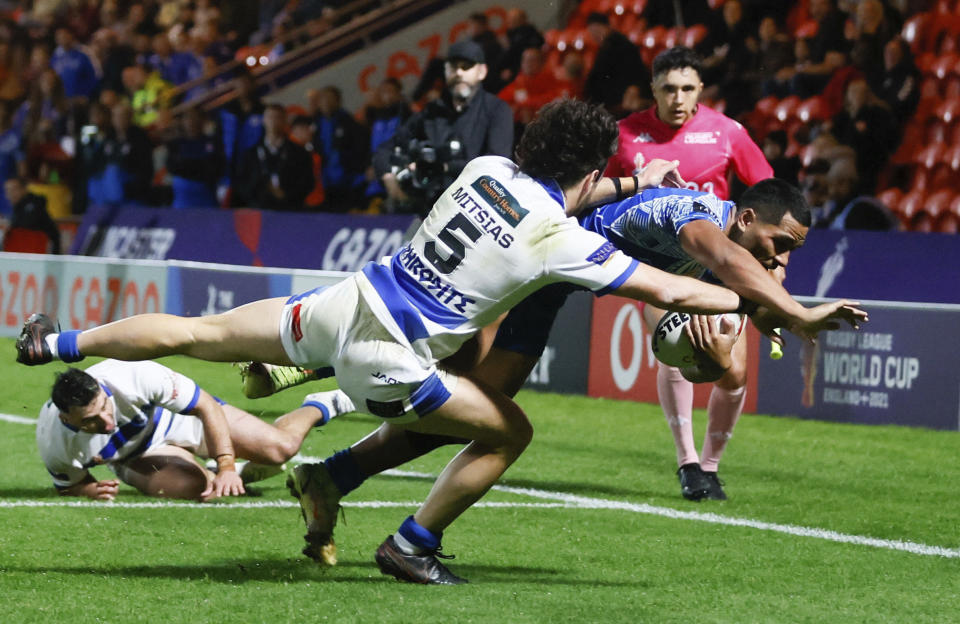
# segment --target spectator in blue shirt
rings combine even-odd
[[[72,32],[65,28],[58,28],[55,33],[57,46],[51,58],[51,65],[63,82],[67,98],[83,97],[88,99],[96,89],[99,82],[99,77],[89,57],[77,47]]]
[[[178,86],[203,75],[202,61],[193,52],[183,51],[175,51],[169,37],[165,32],[154,36],[152,41],[153,53],[149,60],[149,66],[158,71],[164,80]]]

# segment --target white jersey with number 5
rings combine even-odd
[[[551,282],[570,282],[602,294],[618,288],[634,271],[638,262],[619,251],[601,235],[584,230],[574,218],[565,216],[563,195],[556,182],[536,180],[520,172],[517,165],[503,157],[486,156],[470,161],[456,181],[445,191],[409,244],[381,263],[365,266],[359,284],[360,292],[378,319],[397,339],[417,343],[437,361],[455,352],[465,340],[531,293]]]

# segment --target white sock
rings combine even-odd
[[[48,347],[54,359],[59,359],[57,344],[59,333],[51,333],[44,337],[44,340]]]
[[[395,542],[402,552],[409,555],[416,555],[422,553],[424,549],[410,542],[397,531],[393,536]]]

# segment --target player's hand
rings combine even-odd
[[[724,370],[729,369],[732,365],[732,349],[738,338],[737,325],[724,315],[718,318],[712,315],[691,315],[691,319],[684,329],[698,355],[707,358],[709,362],[700,362],[704,364],[712,363]]]
[[[92,487],[88,488],[86,495],[93,500],[110,501],[114,500],[118,493],[119,487],[119,481],[114,479],[109,480],[97,481]]]
[[[246,493],[239,474],[234,470],[221,470],[216,475],[206,490],[200,495],[200,500],[204,502],[217,498],[225,496],[238,496]]]
[[[855,329],[859,329],[860,325],[869,320],[868,313],[859,307],[859,302],[853,302],[846,300],[838,300],[813,307],[807,309],[806,317],[803,321],[794,323],[786,327],[792,332],[810,342],[814,342],[819,332],[826,330],[834,330],[840,327],[843,320]]]
[[[640,188],[649,187],[664,186],[682,188],[685,184],[678,171],[679,160],[668,161],[663,159],[654,158],[645,166],[641,170],[638,174],[638,179],[640,183]]]

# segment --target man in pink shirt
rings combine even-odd
[[[712,193],[723,199],[729,199],[729,177],[732,172],[748,186],[773,176],[773,170],[741,124],[697,102],[702,89],[700,58],[686,47],[674,47],[659,54],[654,60],[652,86],[656,104],[652,108],[634,113],[621,120],[618,150],[608,163],[605,176],[628,176],[640,171],[654,158],[679,160],[679,172],[689,188]],[[743,407],[746,384],[746,340],[742,337],[733,348],[733,364],[715,384],[708,403],[708,425],[701,454],[696,453],[692,425],[693,383],[685,378],[679,369],[658,363],[657,383],[659,399],[675,441],[682,495],[690,500],[727,499],[717,475],[718,463]],[[652,332],[665,311],[646,304],[644,311],[645,321]]]

